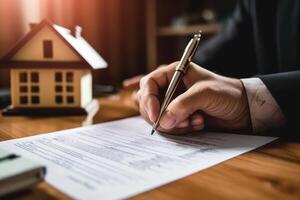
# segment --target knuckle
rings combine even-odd
[[[142,88],[145,84],[146,80],[149,79],[147,74],[146,76],[142,77],[140,81],[140,88]]]
[[[137,98],[139,105],[140,108],[144,108],[147,102],[147,98],[145,94],[140,90],[137,92]]]
[[[153,95],[149,90],[145,89],[146,90],[142,90],[144,91],[140,93],[140,98],[144,100],[145,102],[147,100]]]
[[[151,75],[152,74],[148,74],[148,75],[142,78],[140,82],[140,88],[143,89],[147,89],[149,86],[150,85],[152,84],[153,79]]]
[[[141,90],[138,90],[136,94],[137,100],[140,101],[141,99]]]
[[[167,66],[168,65],[163,64],[161,66],[160,64],[157,68],[157,69],[161,69]]]
[[[189,110],[190,110],[188,105],[186,105],[186,104],[183,100],[175,99],[173,102],[173,108],[176,112],[178,116],[182,117],[186,117],[185,116],[189,115]]]
[[[217,87],[212,85],[207,85],[207,86],[202,88],[202,94],[207,96],[210,97],[219,92],[220,88]]]

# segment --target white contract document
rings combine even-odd
[[[152,127],[139,117],[134,117],[127,119],[78,128],[1,142],[0,148],[6,149],[43,164],[47,167],[46,181],[69,196],[76,199],[123,199],[154,188],[189,175],[256,148],[270,142],[277,138],[269,137],[244,135],[204,132],[182,136],[175,136],[160,134],[149,135]]]

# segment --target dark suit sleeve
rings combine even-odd
[[[262,75],[258,76],[264,83],[269,90],[281,109],[287,120],[287,125],[289,132],[284,133],[295,136],[300,136],[300,116],[299,118],[300,110],[300,70],[295,71],[280,73],[266,75]]]
[[[252,76],[256,74],[257,72],[254,50],[253,38],[253,34],[250,15],[249,13],[250,7],[248,1],[239,1],[237,5],[231,18],[227,22],[224,27],[222,31],[215,36],[200,44],[200,47],[194,58],[194,62],[210,70],[223,75],[228,76],[239,78]],[[205,38],[205,34],[203,37]]]

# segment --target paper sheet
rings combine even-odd
[[[77,199],[123,199],[151,189],[186,176],[256,148],[277,138],[268,137],[217,133],[205,133],[193,134],[185,136],[175,136],[155,134],[150,136],[151,127],[141,117],[135,117],[122,120],[84,127],[24,138],[1,142],[0,147],[17,153],[42,163],[47,166],[47,172],[46,181],[71,197]]]

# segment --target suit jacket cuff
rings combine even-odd
[[[276,101],[260,78],[249,78],[247,79],[241,79],[246,91],[249,106],[252,125],[253,132],[261,132],[270,129],[274,128],[278,128],[284,126],[286,122],[286,119]]]

